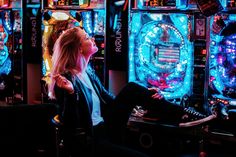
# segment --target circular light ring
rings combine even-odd
[[[210,33],[210,38],[211,40],[209,48],[210,55],[209,62],[209,66],[210,66],[209,70],[210,76],[209,82],[209,86],[215,94],[216,93],[223,95],[227,97],[232,97],[228,93],[229,90],[236,90],[236,76],[235,72],[236,70],[234,66],[236,61],[234,57],[236,55],[234,50],[236,49],[235,46],[236,40],[235,42],[236,37],[235,26],[235,15],[231,14],[230,14],[228,18],[224,19],[224,23],[227,25],[221,30],[220,34],[217,34],[213,32]],[[211,23],[214,23],[213,19],[212,17]]]
[[[217,44],[218,49],[215,50],[218,52],[213,52],[214,56],[213,54],[211,58],[210,57],[210,61],[211,65],[216,68],[214,68],[216,72],[214,73],[210,73],[215,79],[215,81],[212,81],[214,89],[221,93],[224,92],[225,89],[232,88],[236,88],[236,41],[236,34],[233,35],[225,37],[220,41]],[[213,46],[215,45],[210,45]]]
[[[164,91],[173,92],[178,88],[180,88],[184,83],[184,78],[186,74],[187,63],[183,61],[188,60],[189,54],[186,46],[184,38],[177,28],[170,24],[154,21],[144,24],[137,36],[137,39],[135,43],[136,47],[134,58],[136,66],[135,70],[136,70],[137,79],[142,82],[148,82],[149,86],[158,86],[158,87],[162,86]],[[168,52],[163,52],[164,61],[166,56],[166,62],[160,61],[160,51],[158,56],[153,55],[156,49],[160,50],[163,47],[163,51],[167,50],[171,51],[169,56]],[[182,70],[176,68],[179,64]],[[166,37],[162,35],[165,33]]]

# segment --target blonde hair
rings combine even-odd
[[[62,74],[66,72],[70,72],[73,75],[75,71],[79,72],[84,71],[85,67],[85,59],[82,53],[80,53],[81,39],[79,32],[82,31],[82,28],[74,27],[76,28],[71,28],[63,32],[56,41],[54,46],[53,49],[52,62],[51,79],[49,84],[49,88],[48,94],[49,98],[55,99],[55,95],[54,91],[55,81],[53,78],[56,74]]]

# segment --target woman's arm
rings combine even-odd
[[[56,75],[52,78],[55,79],[55,82],[58,87],[65,90],[65,92],[70,93],[68,94],[73,94],[74,92],[74,88],[72,82],[64,76],[63,76],[59,74]]]
[[[61,122],[65,123],[64,122],[68,119],[69,123],[73,124],[73,118],[74,120],[76,119],[75,108],[74,108],[78,98],[78,93],[75,92],[74,89],[72,82],[66,77],[61,75],[57,75],[59,76],[55,76],[56,83],[55,86],[55,93],[57,102],[59,106],[59,115]]]

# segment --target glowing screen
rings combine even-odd
[[[191,26],[189,16],[186,14],[175,13],[171,14],[159,13],[133,13],[132,18],[129,50],[129,81],[134,81],[144,85],[148,87],[158,87],[166,98],[179,98],[187,94],[191,94],[192,71],[193,57],[193,45],[189,38],[190,33],[189,31]]]
[[[215,28],[215,27],[211,29],[210,35],[211,41],[210,39],[209,52],[209,86],[214,94],[222,95],[222,96],[230,98],[236,98],[236,27],[235,29],[236,25],[235,18],[236,20],[236,15],[232,14],[228,15],[218,16],[218,15],[211,19],[211,23],[214,27],[216,25],[215,20],[223,17],[224,25],[225,25],[221,30],[217,32]]]

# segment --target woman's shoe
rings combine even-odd
[[[208,122],[216,118],[217,116],[213,114],[214,115],[210,115],[208,116],[203,114],[197,111],[193,108],[191,107],[187,107],[189,108],[184,108],[184,115],[182,117],[182,122],[179,123],[179,127],[191,127],[196,126],[207,123]]]

